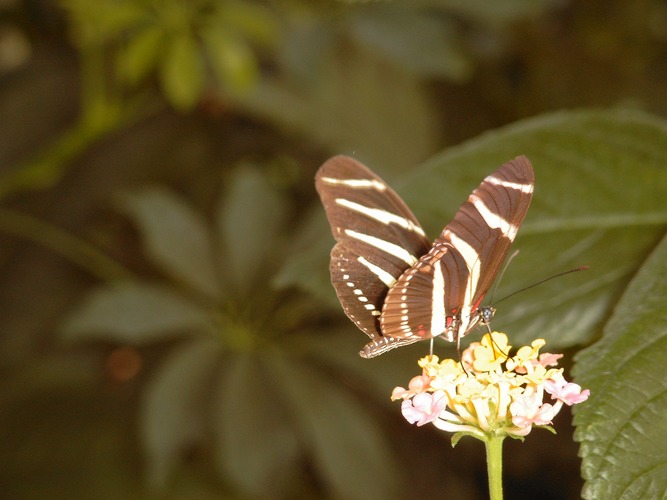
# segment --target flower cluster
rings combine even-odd
[[[484,336],[481,342],[473,342],[462,354],[460,363],[449,358],[441,361],[434,354],[420,359],[419,364],[423,371],[422,375],[414,377],[409,383],[408,388],[396,387],[391,395],[393,400],[402,399],[402,414],[411,423],[415,423],[419,426],[430,423],[442,430],[458,433],[457,435],[471,435],[483,440],[493,436],[508,436],[519,438],[525,436],[536,426],[551,429],[550,424],[564,404],[571,405],[585,401],[589,395],[589,390],[582,390],[579,385],[568,382],[563,376],[563,369],[555,368],[561,355],[538,352],[546,344],[543,339],[534,340],[530,346],[521,347],[514,356],[509,357],[510,348],[506,334],[494,332]],[[552,403],[544,402],[545,393],[551,395]]]

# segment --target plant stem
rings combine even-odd
[[[0,208],[0,231],[14,234],[45,246],[100,279],[109,282],[134,279],[134,275],[120,264],[92,245],[53,225],[26,214],[22,214],[5,208]]]
[[[487,461],[487,466],[489,489],[489,496],[490,500],[503,500],[502,471],[502,444],[505,436],[494,436],[485,440],[486,455]]]

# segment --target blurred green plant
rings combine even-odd
[[[62,0],[61,4],[68,15],[71,39],[80,56],[81,103],[78,121],[68,130],[23,165],[17,167],[0,178],[0,198],[20,190],[48,188],[58,182],[71,162],[87,148],[102,137],[162,108],[162,104],[151,94],[150,77],[156,76],[167,102],[180,111],[190,111],[213,86],[233,96],[249,92],[258,81],[261,49],[276,43],[277,24],[269,9],[260,2],[200,0],[196,1],[176,0],[103,0],[96,2],[81,0]]]
[[[122,95],[123,83],[131,88],[137,86],[153,73],[157,75],[166,98],[176,109],[189,110],[198,102],[209,80],[214,81],[231,94],[247,92],[256,83],[259,72],[259,62],[255,47],[274,45],[277,32],[277,25],[268,8],[259,2],[234,0],[222,2],[207,0],[188,1],[178,0],[145,1],[129,0],[120,1],[108,0],[93,3],[82,0],[63,0],[62,4],[70,15],[73,42],[85,56],[90,50],[91,64],[101,64],[107,51],[111,51],[115,63],[112,81],[121,88],[115,90]],[[96,95],[105,87],[100,81],[91,82],[89,90]],[[105,74],[93,71],[98,78]]]
[[[349,5],[324,2],[269,2],[261,0],[100,0],[60,0],[68,21],[71,40],[80,57],[81,105],[77,122],[34,156],[0,177],[0,199],[20,190],[48,188],[58,182],[71,162],[91,145],[111,133],[162,109],[165,102],[181,112],[190,112],[200,103],[212,103],[211,109],[231,109],[293,131],[339,152],[354,151],[364,159],[398,169],[422,160],[442,145],[440,119],[427,84],[436,79],[462,84],[473,76],[478,59],[499,56],[509,44],[502,28],[550,8],[552,1],[528,2],[518,0],[504,4],[500,11],[478,2],[427,0],[416,2],[374,2]]]
[[[326,348],[317,338],[332,335],[332,346],[337,346],[336,335],[314,319],[323,312],[315,300],[293,290],[277,289],[272,283],[290,234],[287,217],[291,208],[287,199],[256,167],[247,166],[237,169],[217,207],[214,225],[210,225],[186,202],[165,188],[151,187],[122,196],[121,208],[138,224],[149,260],[171,278],[171,283],[147,281],[121,281],[92,292],[64,326],[64,336],[70,340],[87,341],[101,340],[140,347],[169,340],[176,341],[145,389],[141,411],[141,439],[147,456],[149,483],[163,488],[189,448],[211,444],[220,477],[237,493],[256,497],[301,495],[310,480],[305,473],[306,458],[315,461],[318,474],[329,490],[345,498],[391,498],[400,491],[396,464],[375,419],[355,393],[341,385],[341,379],[330,368],[336,364],[322,355]],[[377,482],[365,481],[368,476],[384,479]]]
[[[458,86],[472,79],[480,60],[497,57],[509,48],[511,37],[502,29],[544,11],[554,4],[549,0],[537,2],[513,1],[493,9],[488,2],[421,0],[417,2],[344,2],[352,5],[332,11],[296,1],[285,11],[282,41],[275,48],[274,71],[263,75],[253,93],[237,97],[234,102],[243,110],[283,129],[293,130],[337,152],[350,152],[370,163],[383,165],[390,171],[400,171],[421,161],[442,147],[444,134],[441,122],[447,119],[446,110],[440,110],[429,83],[441,80]]]

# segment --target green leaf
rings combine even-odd
[[[317,370],[275,354],[269,360],[274,382],[284,394],[290,409],[293,413],[321,475],[335,498],[357,499],[380,498],[403,498],[400,472],[383,437],[374,417],[365,411],[362,403]]]
[[[186,332],[190,334],[211,329],[209,313],[167,287],[139,283],[127,282],[99,289],[89,294],[63,325],[63,333],[66,338],[72,340],[89,340],[104,339],[122,343],[145,344]]]
[[[315,332],[311,331],[290,335],[281,340],[281,347],[301,357],[314,360],[322,366],[326,366],[337,373],[344,373],[361,381],[354,385],[358,391],[364,390],[379,403],[398,410],[398,403],[390,401],[389,397],[396,386],[404,384],[422,370],[415,361],[426,353],[424,344],[414,344],[395,351],[389,356],[381,356],[370,362],[357,354],[368,341],[368,337],[356,328],[354,324],[348,321],[340,329],[320,328]]]
[[[286,288],[292,286],[299,286],[313,294],[316,298],[332,308],[339,309],[338,300],[331,283],[328,264],[324,259],[328,257],[334,242],[333,236],[324,234],[323,229],[327,227],[327,221],[322,208],[318,207],[320,211],[314,211],[304,216],[305,220],[295,231],[289,249],[288,258],[274,278],[272,283],[278,288]]]
[[[472,74],[472,63],[464,51],[459,34],[448,26],[444,17],[434,16],[432,12],[418,10],[408,4],[377,5],[376,7],[359,11],[352,19],[351,27],[356,37],[365,45],[401,67],[426,77],[443,77],[453,81],[460,82],[467,80]]]
[[[664,121],[638,112],[614,110],[555,113],[528,120],[491,132],[435,157],[412,172],[397,189],[433,238],[443,229],[472,190],[499,165],[521,154],[527,155],[535,167],[536,185],[532,204],[513,247],[521,253],[512,262],[497,291],[488,293],[487,302],[496,303],[506,295],[556,273],[582,265],[589,265],[591,270],[553,280],[498,304],[498,311],[492,327],[510,332],[513,343],[528,342],[537,337],[546,338],[551,349],[584,343],[593,337],[632,275],[661,237],[667,224],[667,198],[663,195],[667,181],[667,127]],[[300,270],[301,274],[314,273],[306,280],[293,271],[292,276],[281,273],[282,281],[313,286],[325,283],[328,272],[328,251],[320,250],[319,264],[297,252],[292,253],[287,265],[295,270],[297,261],[308,259],[312,267]],[[322,224],[321,237],[333,244],[327,225]],[[329,284],[319,294],[333,292]],[[380,173],[382,166],[369,165]]]
[[[117,64],[120,77],[131,84],[135,84],[139,82],[149,74],[157,65],[159,56],[164,38],[164,32],[160,27],[154,26],[147,26],[146,28],[135,34],[128,40],[127,45],[118,52],[118,57]]]
[[[165,189],[158,187],[153,187],[127,194],[120,198],[121,206],[138,224],[147,253],[151,260],[172,277],[208,297],[218,299],[222,294],[219,274],[214,263],[214,250],[206,222],[183,200]]]
[[[230,180],[228,190],[222,198],[217,212],[218,234],[223,242],[225,250],[221,265],[227,276],[231,276],[240,293],[247,294],[257,282],[265,283],[267,276],[271,276],[272,270],[268,266],[275,261],[280,247],[278,237],[283,231],[287,206],[285,198],[270,184],[265,176],[256,168],[248,166],[237,169]]]
[[[180,110],[189,110],[198,102],[204,85],[204,71],[198,46],[191,33],[185,32],[179,34],[168,40],[161,66],[161,82],[165,95],[174,107]]]
[[[278,47],[285,52],[279,57],[281,61],[296,61],[297,68],[288,67],[284,71],[292,75],[300,70],[309,72],[307,77],[300,76],[291,81],[263,77],[251,96],[234,96],[238,103],[256,114],[277,122],[283,128],[295,129],[336,151],[353,151],[367,161],[398,170],[434,152],[438,128],[428,93],[423,84],[416,76],[378,59],[367,52],[351,47],[336,52],[342,45],[331,44],[326,50],[327,36],[331,36],[322,26],[296,34],[302,38],[288,40]],[[311,61],[311,65],[301,64],[303,60]]]
[[[258,80],[259,72],[258,65],[254,54],[249,45],[242,39],[219,29],[208,29],[203,34],[203,38],[213,70],[218,80],[229,92],[240,93],[249,91]]]
[[[603,338],[577,355],[574,372],[577,382],[592,392],[589,400],[574,409],[576,430],[575,439],[581,443],[582,470],[586,483],[583,493],[583,498],[660,498],[667,490],[667,447],[664,442],[667,431],[667,379],[664,374],[667,363],[667,273],[667,236],[645,263],[623,295],[606,325]]]
[[[155,486],[163,486],[170,472],[181,459],[181,454],[190,446],[202,439],[207,421],[205,417],[209,411],[211,386],[216,370],[221,358],[221,345],[212,338],[198,338],[176,347],[164,361],[147,386],[141,410],[141,438],[148,461],[148,481]]]
[[[216,427],[218,464],[222,477],[229,478],[238,488],[251,498],[287,498],[287,486],[296,482],[297,463],[300,453],[300,448],[293,425],[276,395],[271,379],[264,370],[262,364],[254,354],[233,357],[226,366],[220,381],[219,391],[215,400],[214,427]]]

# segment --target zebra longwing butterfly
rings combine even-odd
[[[332,282],[345,313],[371,340],[359,354],[365,358],[371,358],[394,348],[438,336],[457,342],[478,324],[490,320],[494,309],[479,306],[496,277],[529,207],[534,187],[533,170],[528,158],[521,156],[505,164],[483,180],[432,244],[412,212],[402,200],[382,179],[356,160],[345,156],[336,156],[325,162],[316,173],[316,187],[325,209],[336,243],[331,253],[330,273]]]

